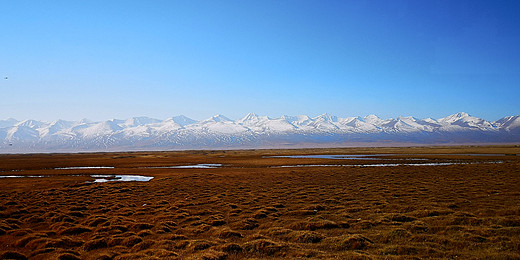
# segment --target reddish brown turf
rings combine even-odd
[[[520,147],[498,147],[373,148],[345,149],[160,152],[22,155],[0,155],[0,175],[45,175],[51,177],[37,178],[0,178],[0,259],[210,259],[289,258],[387,259],[400,258],[520,259]],[[340,160],[269,158],[263,156],[287,154],[326,154],[376,153],[427,154],[464,153],[502,153],[508,156],[416,155],[396,155],[391,158],[429,158],[429,162],[464,161],[480,164],[442,166],[270,168],[277,165],[316,164],[352,164],[375,163],[368,160]],[[137,174],[156,177],[151,182],[127,182],[85,183],[92,180],[89,174]],[[198,163],[223,163],[224,167],[213,169],[149,169],[137,167],[185,165]],[[53,170],[54,167],[114,166],[114,169]],[[388,158],[379,162],[396,162]]]

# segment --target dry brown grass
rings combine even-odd
[[[449,259],[520,259],[520,156],[520,148],[513,146],[490,147],[442,147],[279,150],[155,152],[22,155],[0,155],[0,175],[46,175],[50,178],[0,178],[0,259],[275,259],[279,258],[398,259],[430,258]],[[270,168],[277,165],[318,164],[352,164],[375,163],[367,160],[343,161],[315,159],[264,158],[271,155],[306,154],[396,153],[391,159],[427,158],[427,162],[461,161],[474,163],[444,166]],[[156,177],[151,182],[127,182],[85,183],[92,180],[90,174],[138,174]],[[225,167],[212,169],[138,168],[149,166],[168,166],[199,163],[222,163]],[[114,166],[114,169],[53,170],[54,167]],[[481,156],[447,155],[457,153],[510,154],[506,156]],[[485,163],[499,161],[504,163]]]

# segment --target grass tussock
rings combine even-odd
[[[333,221],[321,219],[310,219],[312,220],[301,221],[290,224],[289,227],[290,229],[299,230],[309,230],[313,231],[319,229],[329,229],[340,228],[339,224]]]
[[[243,247],[244,251],[257,255],[261,255],[272,256],[281,254],[284,247],[283,245],[267,239],[258,239],[245,243]]]
[[[0,259],[5,259],[22,260],[27,260],[28,258],[24,255],[18,252],[14,251],[7,251],[0,254]]]
[[[106,238],[99,238],[101,239],[96,239],[85,242],[85,243],[83,246],[84,250],[86,251],[90,251],[103,248],[107,248],[108,246],[108,239]]]
[[[80,260],[81,258],[79,257],[79,253],[74,254],[72,253],[63,253],[59,255],[58,255],[57,259],[60,260]]]
[[[318,243],[322,241],[325,237],[326,236],[322,234],[317,232],[311,231],[293,231],[286,236],[289,241],[300,243]]]
[[[329,237],[323,240],[322,244],[322,248],[324,249],[337,251],[350,250],[361,250],[369,247],[374,243],[370,239],[358,234],[352,235],[345,235],[334,237]]]
[[[228,229],[222,229],[224,230],[219,230],[216,234],[217,237],[223,239],[230,239],[243,238],[243,235],[239,232]]]
[[[172,259],[177,257],[179,255],[175,252],[163,249],[146,249],[148,250],[144,250],[141,252],[145,254],[149,257],[155,257],[161,259]]]
[[[199,251],[210,248],[211,247],[215,245],[215,243],[205,240],[192,240],[194,241],[190,241],[188,245],[188,249],[192,251]]]
[[[220,251],[212,250],[214,249],[211,249],[200,252],[189,256],[185,258],[187,259],[191,259],[196,260],[194,259],[201,260],[223,260],[227,258],[228,254],[224,252]]]

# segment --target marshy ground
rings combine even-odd
[[[242,259],[247,258],[374,259],[431,258],[462,259],[520,259],[520,146],[495,146],[489,147],[353,148],[335,149],[209,151],[0,155],[0,199],[0,259]],[[155,177],[149,181],[113,181],[94,183],[92,175],[137,175]],[[310,154],[378,154],[378,156],[347,159],[271,157],[286,155],[306,155]],[[190,167],[202,163],[209,167]]]

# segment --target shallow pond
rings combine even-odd
[[[155,177],[144,176],[138,175],[91,175],[91,177],[96,179],[92,182],[98,183],[102,182],[115,181],[139,181],[143,182],[149,181]]]
[[[98,182],[119,181],[149,181],[155,177],[136,175],[91,175],[89,176],[95,179],[93,182]],[[0,178],[37,178],[52,177],[54,176],[46,175],[8,175],[6,176],[0,176]],[[60,176],[71,176],[69,175],[54,175],[55,177]],[[75,176],[83,176],[81,175],[72,175]]]
[[[341,164],[325,165],[318,164],[312,165],[288,165],[274,166],[270,168],[279,168],[302,167],[385,167],[408,166],[436,166],[459,165],[472,164],[495,163],[503,163],[503,161],[495,161],[493,162],[451,162],[429,163],[391,163],[369,164],[349,164],[345,165]]]
[[[53,168],[56,170],[67,170],[84,169],[112,169],[115,167],[109,166],[77,166],[75,167],[63,167]]]
[[[7,176],[0,176],[0,178],[37,178],[48,177],[50,176],[36,175],[9,175]]]
[[[436,156],[434,155],[445,156],[451,155],[454,156],[515,156],[515,154],[508,155],[504,154],[349,154],[345,155],[297,155],[275,156],[267,156],[263,158],[285,158],[308,159],[326,159],[357,160],[381,160],[383,159],[388,160],[385,158],[381,158],[379,157],[398,156],[411,156],[415,157],[426,156]],[[406,160],[428,160],[421,158],[406,158]],[[395,160],[403,160],[401,159],[392,159]]]
[[[151,168],[160,169],[164,168],[169,169],[200,169],[215,168],[222,167],[222,164],[196,164],[194,165],[187,165],[169,166],[158,166],[142,167],[139,168]]]

